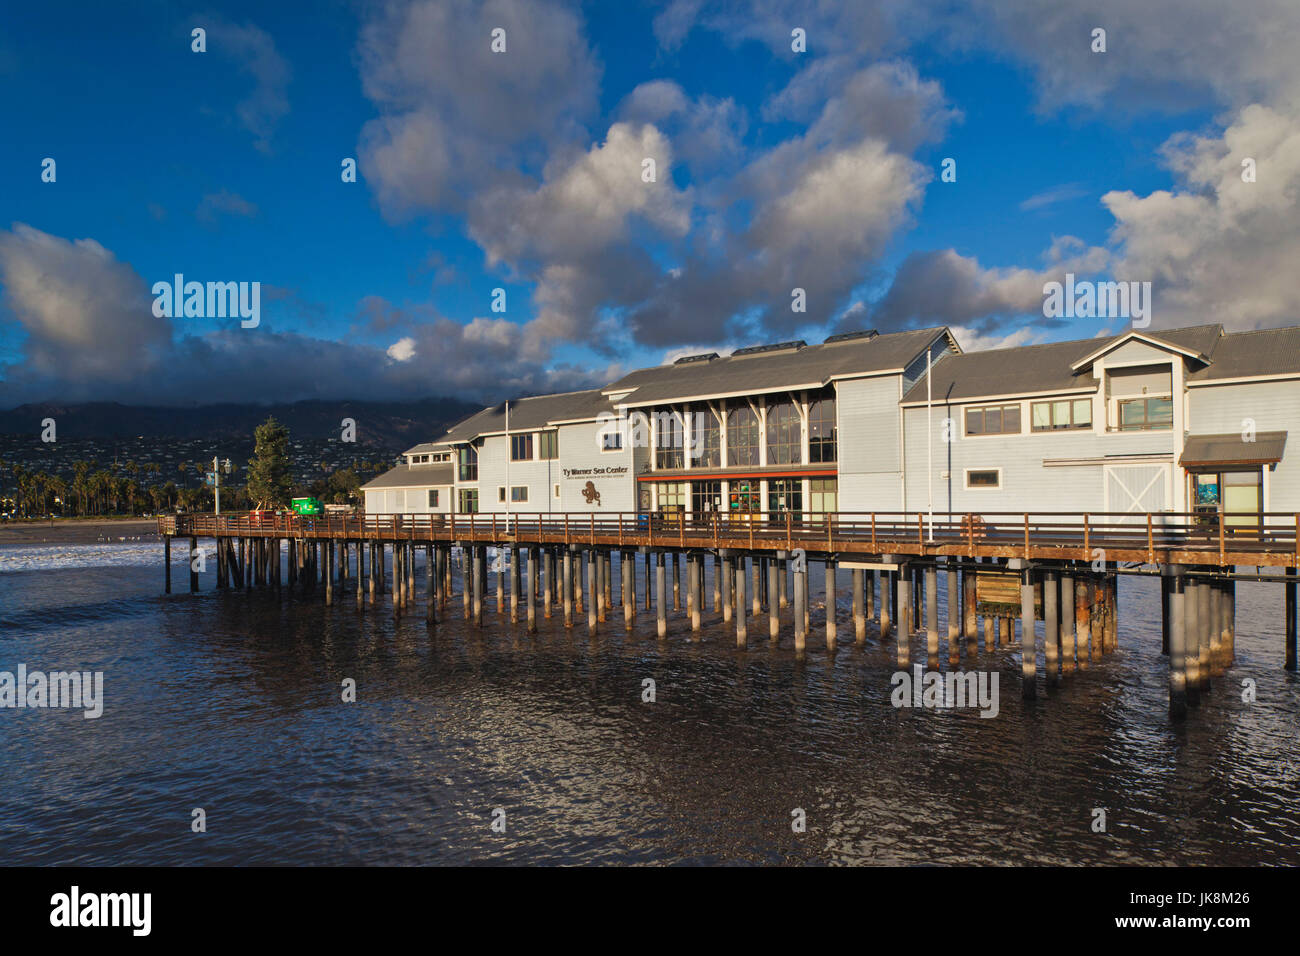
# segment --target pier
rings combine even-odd
[[[200,538],[215,539],[217,588],[282,587],[282,564],[290,587],[321,594],[326,604],[339,603],[350,589],[357,610],[376,609],[387,599],[395,618],[417,611],[416,551],[425,550],[424,617],[432,629],[453,605],[453,548],[461,552],[463,613],[472,626],[483,627],[489,587],[488,548],[509,553],[496,574],[495,613],[536,633],[538,615],[562,614],[566,628],[586,617],[586,629],[596,634],[621,605],[626,627],[653,607],[655,635],[665,640],[669,613],[681,614],[696,641],[706,612],[734,628],[738,648],[765,631],[772,643],[789,634],[798,653],[810,640],[809,572],[822,564],[826,590],[825,647],[833,652],[839,640],[836,601],[847,570],[854,643],[866,645],[868,619],[874,620],[881,643],[894,641],[899,668],[910,666],[914,644],[936,668],[945,647],[949,666],[998,647],[1019,646],[1023,695],[1030,699],[1120,648],[1117,593],[1121,574],[1161,577],[1162,650],[1167,654],[1170,715],[1180,719],[1234,663],[1237,580],[1264,581],[1283,588],[1283,667],[1297,670],[1297,571],[1300,567],[1300,514],[1262,514],[1254,524],[1233,524],[1230,518],[1184,513],[985,513],[981,514],[859,513],[707,516],[687,520],[673,513],[579,514],[452,514],[301,517],[293,515],[178,515],[159,518],[166,556],[165,589],[170,594],[172,538],[188,539],[191,556]],[[638,607],[636,557],[645,561],[643,604]],[[945,586],[949,619],[940,626],[937,595]],[[190,591],[198,591],[200,577],[191,563]],[[711,592],[706,592],[706,566],[713,568]],[[1046,673],[1038,674],[1040,650]]]

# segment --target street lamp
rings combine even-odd
[[[212,464],[212,471],[210,474],[214,488],[214,500],[215,514],[220,514],[220,477],[223,472],[228,475],[232,472],[233,468],[231,460],[227,458],[224,462],[220,461],[218,456],[214,456]]]

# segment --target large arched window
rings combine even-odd
[[[728,466],[756,466],[760,464],[760,439],[758,417],[748,404],[739,404],[729,409],[727,417],[727,442]]]
[[[802,464],[802,432],[800,414],[792,400],[769,400],[766,416],[767,464]]]
[[[809,457],[811,463],[832,463],[837,461],[836,406],[834,392],[820,396],[811,404],[809,412],[809,438],[810,446]]]

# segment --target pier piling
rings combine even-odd
[[[745,611],[746,589],[746,571],[743,558],[734,571],[729,573],[734,574],[735,599],[740,610],[735,616],[736,624],[736,639],[738,648],[744,649],[747,645],[747,617]],[[732,565],[730,559],[723,562],[724,571],[730,571]],[[724,608],[729,612],[731,607],[724,601]],[[724,620],[731,615],[724,613]],[[732,590],[728,586],[727,591]]]
[[[837,600],[836,591],[836,561],[828,559],[824,564],[825,582],[825,624],[826,650],[832,652],[836,650],[837,635],[836,604]]]
[[[1023,696],[1027,699],[1035,698],[1037,693],[1036,684],[1035,598],[1034,575],[1032,568],[1026,567],[1021,571],[1021,622],[1022,686]]]
[[[864,605],[864,571],[860,568],[852,568],[851,573],[852,603],[852,611],[855,645],[860,647],[865,645],[866,639],[866,615]]]

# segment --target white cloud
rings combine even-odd
[[[416,344],[413,337],[402,337],[387,348],[386,353],[389,358],[397,362],[407,362],[416,356]]]
[[[145,282],[130,266],[117,260],[110,251],[93,239],[66,240],[19,223],[9,232],[0,232],[0,283],[4,290],[4,305],[28,336],[23,346],[28,361],[22,369],[11,372],[9,377],[63,377],[91,384],[123,383],[154,368],[171,335],[168,321],[152,315],[152,300]]]
[[[360,154],[362,171],[389,217],[402,218],[416,212],[459,210],[464,194],[514,178],[517,167],[542,160],[555,145],[575,142],[583,136],[581,121],[594,111],[600,71],[584,37],[580,18],[566,5],[548,0],[424,0],[385,6],[364,26],[359,44],[363,90],[382,113],[362,130]],[[493,53],[490,48],[492,29],[506,30],[506,53]]]

